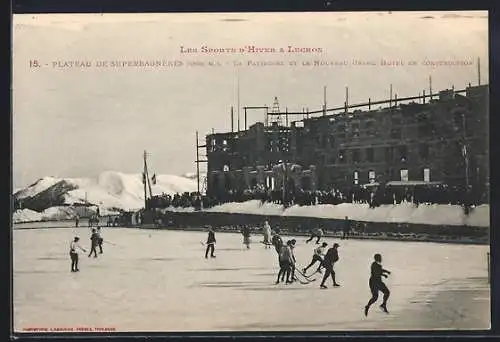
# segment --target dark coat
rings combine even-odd
[[[213,231],[209,231],[207,240],[207,244],[216,243],[215,233]]]

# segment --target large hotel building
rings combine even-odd
[[[236,193],[257,187],[275,190],[285,187],[308,191],[340,189],[349,191],[352,187],[397,184],[407,185],[438,184],[473,189],[478,192],[487,193],[489,186],[489,154],[488,119],[489,85],[469,86],[462,90],[449,89],[433,94],[352,105],[345,103],[343,107],[302,113],[297,120],[298,113],[291,113],[267,110],[267,119],[246,128],[246,111],[256,107],[245,107],[245,125],[244,130],[206,135],[207,171],[207,195],[215,198],[223,196],[229,192]],[[381,104],[386,106],[372,109]]]

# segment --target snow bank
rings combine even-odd
[[[254,200],[241,203],[227,203],[204,210],[207,212],[219,212],[264,215],[312,217],[331,219],[343,219],[347,216],[351,220],[369,222],[409,223],[435,225],[463,225],[483,227],[489,227],[489,205],[483,205],[476,208],[467,216],[464,213],[462,207],[455,205],[422,204],[417,207],[413,204],[409,203],[404,203],[397,205],[383,205],[379,207],[371,209],[367,204],[360,204],[344,203],[337,205],[293,206],[284,210],[282,205],[270,203],[261,204],[259,200]]]
[[[75,217],[76,213],[75,209],[72,207],[58,206],[54,206],[56,207],[51,207],[45,210],[41,213],[43,222],[44,221],[50,221],[69,220],[73,219]]]
[[[490,227],[490,209],[489,205],[482,205],[477,207],[476,207],[473,212],[469,214],[465,221],[467,225],[472,226]]]
[[[38,212],[28,209],[20,209],[22,210],[17,210],[13,213],[13,217],[12,221],[13,223],[32,222],[41,221],[42,219],[42,214]]]
[[[210,208],[209,208],[204,211],[209,212],[213,212],[236,213],[248,214],[267,215],[283,215],[283,206],[277,204],[271,203],[263,203],[259,200],[251,200],[246,202],[238,203],[227,203]]]

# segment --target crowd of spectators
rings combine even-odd
[[[320,204],[333,204],[350,203],[369,204],[372,209],[381,205],[408,203],[412,203],[417,206],[422,203],[435,204],[445,204],[462,205],[467,208],[471,206],[486,203],[487,199],[476,195],[471,191],[466,191],[462,188],[443,185],[427,185],[423,186],[394,187],[372,186],[358,186],[347,189],[333,189],[329,191],[320,190],[316,191],[292,190],[288,191],[265,189],[261,187],[239,191],[230,190],[217,196],[200,196],[196,193],[190,193],[176,194],[172,196],[167,194],[156,196],[148,200],[148,208],[193,207],[197,209],[208,208],[225,203],[236,202],[243,202],[251,200],[259,200],[263,203],[271,203],[282,204],[287,207],[293,205],[306,206]]]

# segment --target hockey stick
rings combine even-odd
[[[304,274],[307,279],[308,277],[308,279],[313,276],[317,273],[318,273],[322,274],[317,270],[319,269],[315,270],[312,274],[308,276]]]
[[[103,242],[107,243],[114,246],[120,246],[116,244],[108,241],[107,240],[103,240]]]
[[[294,279],[295,280],[299,281],[300,283],[306,285],[304,284],[308,284],[312,282],[310,281],[304,281],[295,276]]]
[[[310,279],[312,278],[308,278],[315,274],[314,272],[311,276],[307,277],[309,276],[307,276],[303,273],[296,267],[294,267],[297,272],[298,273],[310,282],[316,281],[316,278]]]

